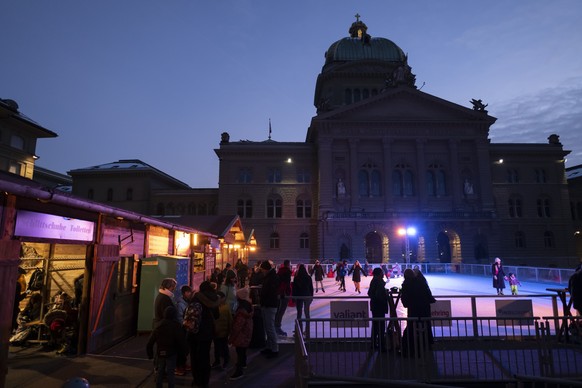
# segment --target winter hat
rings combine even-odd
[[[272,268],[269,262],[267,261],[263,261],[260,266],[261,269],[267,270],[271,270]]]
[[[252,303],[250,296],[250,291],[248,287],[246,287],[244,288],[238,289],[236,292],[236,297],[239,299],[247,301],[250,303]]]

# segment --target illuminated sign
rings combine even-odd
[[[17,214],[15,230],[15,235],[22,236],[63,240],[88,241],[93,241],[95,223],[88,221],[48,214],[19,210]]]

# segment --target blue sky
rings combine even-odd
[[[21,112],[60,136],[54,139],[39,139],[37,150],[39,166],[62,172],[123,159],[140,159],[194,187],[218,187],[218,160],[213,150],[219,146],[221,132],[229,132],[232,140],[266,140],[269,117],[272,121],[273,141],[303,141],[312,116],[316,115],[313,100],[316,78],[323,65],[325,52],[334,41],[346,36],[357,12],[368,27],[368,34],[391,39],[409,55],[409,62],[423,91],[470,108],[472,98],[482,99],[497,119],[490,132],[492,142],[546,143],[549,135],[556,132],[565,148],[571,151],[566,166],[582,163],[582,3],[577,0],[503,0],[477,1],[456,0],[395,2],[391,1],[297,0],[290,2],[266,0],[197,1],[193,0],[151,0],[47,1],[8,0],[3,3],[0,21],[4,37],[0,62],[0,98],[17,100]]]

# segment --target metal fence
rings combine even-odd
[[[462,384],[466,382],[513,383],[547,379],[564,379],[572,382],[572,386],[582,382],[582,317],[517,317],[469,317],[408,319],[403,318],[311,319],[297,320],[295,333],[297,386],[307,386],[309,381],[322,380],[349,383],[392,384],[396,382],[420,384]],[[557,342],[555,321],[565,322],[570,332],[569,342]],[[372,342],[372,325],[379,325],[385,328],[385,347]]]

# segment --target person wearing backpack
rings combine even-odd
[[[211,367],[210,358],[210,354],[211,346],[215,331],[215,321],[219,316],[219,308],[220,300],[211,282],[205,281],[200,284],[199,292],[195,293],[185,314],[185,322],[188,316],[188,310],[192,307],[197,307],[193,310],[200,311],[194,325],[187,325],[187,341],[190,348],[191,366],[193,378],[193,386],[205,387],[209,385]]]
[[[186,353],[186,345],[185,336],[180,324],[177,320],[177,309],[173,306],[168,306],[164,311],[163,318],[152,332],[149,338],[146,348],[148,359],[154,359],[154,343],[156,346],[156,356],[154,362],[156,387],[159,388],[163,386],[164,377],[168,383],[169,388],[175,387],[175,378],[174,374],[178,355]]]

